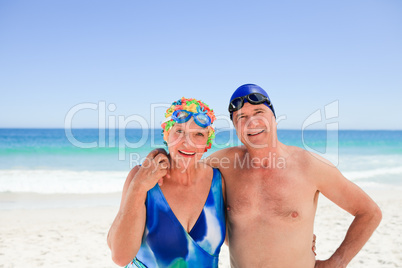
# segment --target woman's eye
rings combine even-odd
[[[177,128],[176,133],[183,133],[183,130],[179,129],[178,130]]]
[[[198,135],[196,136],[200,136],[203,137],[204,135],[204,134],[200,132],[196,134]]]

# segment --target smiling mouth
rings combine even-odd
[[[250,133],[246,135],[250,136],[255,136],[259,134],[264,132],[264,130],[262,130],[261,131],[254,133]]]
[[[195,155],[197,153],[193,152],[189,152],[178,150],[178,152],[182,155],[187,157],[191,157]]]

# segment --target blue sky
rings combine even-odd
[[[264,1],[54,1],[10,1],[0,0],[0,127],[63,127],[67,113],[81,103],[93,103],[99,110],[79,110],[72,119],[72,127],[97,127],[102,102],[115,105],[116,110],[106,110],[106,125],[113,125],[113,120],[139,114],[150,125],[152,117],[160,123],[164,108],[155,109],[156,117],[151,115],[151,104],[169,103],[183,96],[201,99],[210,105],[218,115],[227,115],[228,100],[235,89],[245,83],[256,83],[268,92],[281,119],[278,128],[300,129],[309,116],[329,104],[338,101],[338,117],[313,124],[309,128],[324,128],[328,122],[338,123],[340,129],[402,129],[402,1],[396,0]],[[141,122],[134,117],[126,122],[128,127],[138,127]],[[227,126],[222,120],[218,125]]]

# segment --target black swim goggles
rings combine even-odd
[[[252,93],[245,96],[235,98],[230,102],[229,107],[228,109],[231,115],[235,111],[239,110],[240,109],[244,106],[244,99],[246,98],[249,103],[253,105],[261,104],[265,102],[266,102],[270,109],[271,109],[275,117],[275,113],[272,104],[269,99],[265,96],[259,93]]]

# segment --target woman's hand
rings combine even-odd
[[[151,189],[157,184],[162,185],[164,177],[167,175],[169,167],[169,160],[166,154],[162,152],[161,153],[159,149],[155,149],[149,153],[138,171],[135,176],[135,183],[139,185],[145,192]]]

